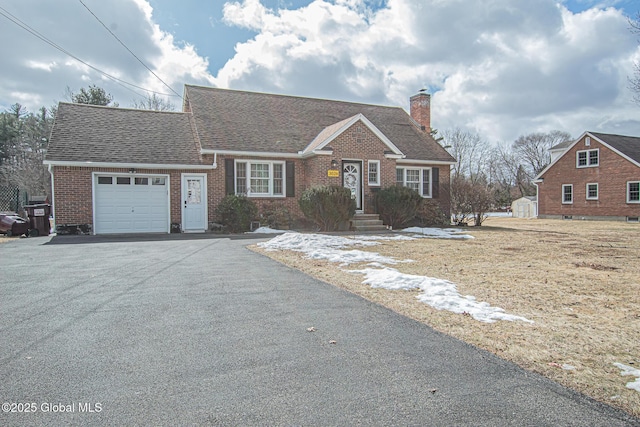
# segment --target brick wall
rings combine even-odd
[[[585,217],[615,217],[640,216],[640,204],[626,204],[626,181],[640,181],[640,168],[622,157],[602,144],[591,138],[590,146],[585,146],[584,137],[568,152],[563,155],[543,176],[543,182],[538,184],[538,203],[539,217],[556,217],[560,216]],[[576,161],[577,151],[599,149],[599,166],[592,167],[576,168]],[[562,204],[562,186],[566,184],[573,184],[573,204]],[[598,200],[586,200],[586,187],[587,183],[598,183]]]
[[[54,202],[56,226],[77,225],[89,225],[91,230],[93,223],[92,172],[111,173],[119,173],[128,174],[130,169],[114,168],[93,168],[56,166],[52,169],[54,173]],[[136,169],[136,175],[156,174],[169,176],[170,202],[170,223],[181,223],[181,173],[207,173],[209,182],[214,180],[214,170],[178,170],[156,169]],[[209,206],[209,214],[211,219],[211,206]]]

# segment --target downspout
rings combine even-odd
[[[54,178],[53,169],[51,164],[49,164],[48,167],[48,172],[50,173],[51,177],[51,201],[53,216],[52,214],[53,220],[53,228],[52,232],[55,233],[57,232],[56,227],[57,229],[57,223],[55,219],[56,217],[55,201],[54,184]]]
[[[214,158],[213,163],[212,165],[213,169],[217,169],[217,152],[214,152]]]
[[[535,213],[535,217],[538,218],[539,200],[539,191],[538,182],[540,181],[532,181],[532,182],[536,187],[536,194]]]

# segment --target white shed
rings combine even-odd
[[[513,201],[511,206],[512,212],[512,216],[515,218],[533,218],[537,217],[537,200],[536,196],[525,196],[520,198]]]

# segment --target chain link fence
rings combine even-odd
[[[22,191],[17,188],[5,186],[0,186],[0,211],[11,211],[19,213],[23,208],[23,206],[28,204],[28,195],[26,191]]]

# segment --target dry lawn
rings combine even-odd
[[[490,352],[608,404],[618,407],[636,416],[640,416],[640,393],[625,386],[636,377],[621,375],[614,361],[640,368],[640,225],[617,222],[534,220],[507,218],[489,218],[482,227],[466,229],[475,239],[462,241],[456,240],[421,239],[410,241],[383,241],[380,245],[365,249],[401,259],[409,258],[417,261],[392,266],[402,272],[446,279],[456,283],[460,293],[505,309],[508,313],[526,317],[536,323],[498,321],[490,324],[479,322],[468,316],[434,309],[416,299],[417,292],[374,289],[361,283],[362,276],[348,273],[325,261],[310,260],[295,252],[266,252],[254,246],[252,249],[326,282],[333,284]],[[575,370],[561,369],[564,364],[573,365]]]

